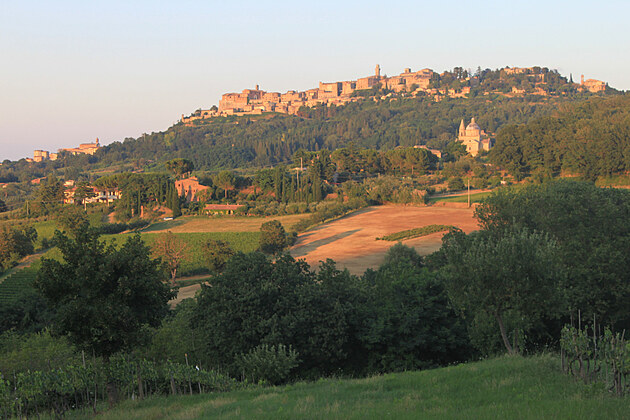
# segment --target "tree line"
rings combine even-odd
[[[630,171],[630,93],[609,98],[593,98],[580,104],[563,106],[556,115],[535,119],[525,124],[509,124],[502,128],[497,134],[495,147],[490,152],[490,162],[507,169],[517,180],[529,176],[550,177],[564,173],[581,175],[590,180]]]

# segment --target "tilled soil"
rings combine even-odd
[[[330,258],[336,261],[339,268],[347,268],[352,274],[361,274],[368,268],[377,268],[382,262],[386,252],[395,242],[377,240],[375,238],[402,231],[434,224],[453,225],[468,233],[478,229],[477,221],[473,217],[473,210],[466,208],[397,206],[389,205],[364,209],[345,217],[312,229],[299,235],[296,243],[289,252],[296,258],[302,258],[313,267],[318,266],[320,261]],[[441,239],[445,232],[441,232],[422,237],[403,241],[405,245],[413,247],[422,255],[427,255],[439,249],[441,245]]]

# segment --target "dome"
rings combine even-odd
[[[480,131],[480,127],[476,124],[474,117],[471,120],[470,124],[466,127],[466,131],[471,130],[476,130]]]

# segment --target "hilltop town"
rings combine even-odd
[[[50,153],[49,151],[41,150],[34,150],[33,158],[26,158],[26,162],[41,162],[45,160],[49,160],[53,161],[57,160],[61,153],[68,153],[72,155],[84,154],[93,155],[100,147],[99,140],[97,137],[94,143],[85,143],[79,144],[79,146],[75,148],[66,148],[58,149],[58,153]]]
[[[470,74],[461,68],[456,76],[459,83],[455,86],[441,86],[438,80],[450,72],[439,74],[428,68],[413,72],[407,67],[401,74],[389,77],[381,74],[381,66],[377,64],[373,75],[349,81],[319,82],[318,87],[304,91],[289,90],[285,93],[267,92],[256,85],[254,89],[245,89],[240,93],[223,93],[218,107],[214,106],[209,109],[200,109],[188,116],[182,115],[180,121],[186,125],[192,125],[196,121],[218,117],[256,115],[272,112],[296,115],[302,107],[343,105],[363,99],[367,96],[374,96],[378,91],[389,92],[383,96],[395,94],[409,94],[415,96],[421,94],[431,95],[437,102],[445,97],[454,98],[466,98],[471,92],[471,88],[479,85],[479,76]],[[543,88],[547,82],[549,69],[539,67],[515,68],[506,67],[499,70],[506,77],[525,77],[530,86],[512,86],[511,92],[501,92],[508,97],[530,94],[546,96],[549,92]],[[599,80],[591,79],[585,80],[582,74],[580,84],[574,84],[577,91],[596,93],[606,91],[607,83]]]

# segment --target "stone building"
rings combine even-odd
[[[82,154],[86,154],[93,155],[100,147],[99,140],[97,137],[95,143],[85,143],[81,144],[76,148],[69,148],[59,149],[59,152],[67,152],[73,155]]]
[[[590,79],[584,80],[584,75],[581,75],[581,83],[580,85],[582,89],[585,89],[592,93],[602,92],[606,90],[607,83],[599,80],[594,79]]]
[[[458,140],[464,144],[467,152],[473,156],[476,156],[481,150],[489,151],[493,146],[493,142],[479,126],[475,121],[474,116],[468,126],[464,126],[464,120],[462,119],[460,124],[458,136]]]
[[[246,89],[239,93],[224,93],[219,102],[218,110],[199,110],[187,117],[182,115],[181,121],[185,124],[190,125],[196,120],[220,116],[241,115],[259,115],[266,112],[274,112],[296,114],[302,106],[311,107],[323,104],[328,106],[333,105],[341,105],[360,100],[352,94],[356,91],[370,89],[379,84],[384,88],[397,92],[411,92],[427,90],[434,72],[428,68],[413,73],[410,68],[406,68],[401,75],[390,77],[382,76],[380,66],[376,65],[374,75],[348,81],[324,82],[319,82],[318,87],[301,92],[291,90],[285,93],[269,92],[260,89],[258,85],[253,89]]]
[[[198,180],[198,178],[193,176],[193,177],[175,181],[175,187],[180,197],[184,197],[187,202],[194,202],[198,201],[198,193],[209,188],[208,186],[201,185]]]

